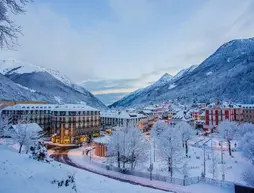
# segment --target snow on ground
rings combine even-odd
[[[69,187],[60,187],[58,188],[57,184],[52,184],[51,181],[54,180],[59,180],[66,179],[67,175],[75,173],[75,180],[78,192],[81,193],[83,192],[88,193],[127,193],[131,192],[136,193],[162,193],[162,191],[152,189],[127,183],[122,182],[98,175],[82,170],[78,169],[56,162],[49,164],[35,161],[25,154],[19,154],[13,150],[9,149],[5,146],[1,145],[0,148],[1,155],[0,158],[0,193],[17,193],[15,192],[23,193],[43,193],[47,192],[62,193],[72,193],[74,192],[69,185]]]
[[[208,76],[212,74],[211,70],[210,72],[207,72],[206,75]]]
[[[168,88],[169,90],[174,88],[178,85],[174,84],[171,84]]]
[[[31,89],[29,88],[21,85],[17,83],[15,84],[18,85],[20,87],[30,91],[31,92],[35,93],[37,91],[33,89]]]
[[[158,187],[162,188],[166,188],[173,191],[177,192],[200,193],[206,190],[206,193],[228,193],[233,191],[228,189],[227,189],[202,183],[190,185],[191,186],[184,186],[158,181],[150,181],[149,179],[128,175],[127,175],[117,172],[107,170],[102,168],[101,164],[103,164],[104,163],[106,159],[95,156],[92,153],[92,158],[90,162],[90,156],[83,155],[83,150],[86,148],[82,147],[80,148],[69,151],[68,156],[74,163],[83,167],[99,172],[103,174],[109,175],[113,177],[125,179],[140,183],[147,184]]]
[[[54,96],[54,99],[59,103],[61,103],[62,100],[61,97],[57,96]]]
[[[57,79],[62,82],[68,86],[71,86],[72,84],[68,77],[60,74],[61,73],[55,70],[49,69],[48,69],[44,67],[35,65],[26,62],[15,60],[17,59],[11,59],[7,60],[0,60],[0,73],[2,73],[4,74],[8,72],[13,73],[23,74],[24,73],[43,72],[47,72],[53,76]]]
[[[211,139],[207,137],[201,136],[195,136],[189,143],[189,154],[190,158],[183,158],[182,162],[188,162],[189,173],[189,177],[195,177],[200,176],[204,169],[204,153],[203,144],[207,145],[205,152],[206,166],[206,177],[213,178],[211,170],[212,164],[212,155],[211,146],[214,150],[215,154],[214,154],[217,158],[220,163],[221,162],[221,148],[219,144],[220,139],[214,137]],[[229,156],[228,148],[228,144],[224,142],[223,147],[223,159],[226,164],[225,179],[227,181],[245,184],[242,178],[242,174],[251,163],[248,160],[241,156],[241,152],[237,151],[232,152],[233,157]],[[168,176],[167,168],[167,164],[161,160],[159,152],[156,149],[155,154],[155,162],[153,161],[154,155],[154,150],[152,145],[152,160],[154,169],[153,172],[164,176]],[[85,147],[80,147],[82,148],[71,150],[70,153],[71,159],[74,159],[76,163],[81,164],[81,165],[89,161],[89,157],[81,155]],[[97,163],[102,164],[111,164],[111,160],[104,157],[100,157],[96,156],[92,152],[92,160]],[[147,162],[138,164],[135,169],[137,171],[147,172],[147,168],[149,167],[150,163],[148,158]],[[223,164],[219,163],[217,165],[217,175],[215,179],[222,180],[222,172]],[[183,173],[180,171],[175,171],[173,177],[183,179]],[[232,141],[232,150],[238,149],[234,147],[234,143],[238,145],[238,141]]]

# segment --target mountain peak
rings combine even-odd
[[[9,60],[0,60],[0,75],[3,74],[0,78],[4,84],[0,84],[0,94],[1,92],[0,100],[16,100],[26,100],[45,101],[51,103],[85,103],[90,106],[101,109],[107,108],[105,105],[84,88],[71,82],[67,77],[63,75],[58,71],[46,68],[29,63],[24,62],[13,59]],[[14,93],[19,93],[20,96],[16,97]]]
[[[173,76],[167,73],[166,73],[158,80],[161,81],[166,82],[170,81],[173,77]]]

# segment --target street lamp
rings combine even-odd
[[[206,156],[205,152],[206,154],[205,147],[206,149],[206,144],[204,144],[204,149],[203,147],[204,153],[204,161],[203,159],[204,163],[203,166],[204,164],[204,170],[203,177],[207,176],[206,175]]]

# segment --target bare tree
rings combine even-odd
[[[110,140],[107,146],[108,152],[108,156],[115,158],[116,158],[117,164],[118,168],[121,168],[121,162],[124,169],[126,168],[126,164],[129,163],[132,170],[133,169],[134,169],[137,163],[141,163],[145,160],[147,153],[146,151],[148,146],[142,133],[139,128],[134,127],[130,127],[124,126],[125,127],[120,127],[116,129],[116,130],[112,135]]]
[[[188,155],[188,142],[192,137],[193,136],[195,135],[195,132],[193,128],[186,122],[181,122],[179,123],[175,126],[178,131],[179,129],[182,138],[183,146],[184,148],[185,146],[185,152],[187,158]]]
[[[168,171],[170,174],[171,180],[173,176],[173,170],[177,168],[177,164],[179,164],[182,159],[181,137],[179,131],[175,128],[174,127],[170,127],[161,134],[160,139],[158,143],[160,152],[162,156],[163,160],[167,162],[168,170]]]
[[[4,136],[5,132],[8,127],[9,122],[9,118],[10,117],[6,116],[0,114],[0,137]]]
[[[168,128],[168,126],[164,121],[158,120],[153,126],[150,132],[150,134],[153,145],[154,162],[155,162],[156,152],[156,146],[158,146],[158,143],[160,135]]]
[[[13,49],[16,44],[18,36],[21,32],[21,27],[15,24],[13,20],[9,17],[10,13],[17,15],[22,14],[25,12],[24,7],[28,2],[30,0],[1,0],[0,3],[0,47],[2,48],[6,47],[9,49]]]
[[[212,156],[211,161],[212,161],[210,166],[209,171],[213,176],[213,179],[217,179],[218,177],[218,168],[219,160],[218,155],[214,152],[212,152]]]
[[[246,133],[240,142],[240,148],[243,156],[245,157],[252,162],[253,166],[254,164],[254,133],[250,132],[248,133]]]
[[[254,165],[252,165],[248,167],[247,168],[244,172],[243,171],[242,178],[246,183],[249,187],[250,186],[254,187]]]
[[[241,125],[239,129],[239,135],[242,136],[243,136],[247,133],[254,133],[254,124],[249,123],[245,123]]]
[[[237,130],[238,128],[236,122],[230,121],[226,121],[228,120],[224,121],[219,124],[217,129],[219,133],[223,140],[227,141],[228,143],[228,145],[229,155],[232,156],[231,146],[231,142],[235,137],[236,136],[238,131]]]
[[[143,134],[139,128],[135,127],[130,127],[132,128],[129,128],[127,133],[127,137],[126,146],[127,144],[126,150],[127,156],[131,166],[132,171],[135,167],[137,163],[143,163],[147,158],[147,151],[149,146],[145,140],[144,134]]]
[[[30,124],[23,120],[19,120],[18,123],[19,124],[13,125],[5,132],[5,135],[11,137],[13,143],[19,144],[19,153],[21,153],[23,145],[24,146],[27,148],[27,151],[30,145],[31,145],[40,138],[42,130],[41,129],[38,125],[34,123]]]

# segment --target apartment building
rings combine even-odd
[[[205,109],[205,123],[203,127],[205,131],[211,131],[211,130],[216,128],[221,122],[225,120],[241,122],[243,121],[243,108],[239,107],[241,106],[233,105],[231,105],[227,106],[218,104],[211,107],[209,107]]]
[[[241,105],[243,109],[243,120],[244,122],[253,123],[254,125],[254,104],[249,104],[251,105]]]
[[[108,111],[106,112],[101,112],[101,124],[104,130],[105,129],[110,128],[118,126],[120,127],[127,126],[138,126],[141,128],[139,129],[146,130],[148,127],[148,120],[146,121],[147,116],[141,114],[135,113],[129,113],[125,111],[117,112],[112,112]]]

